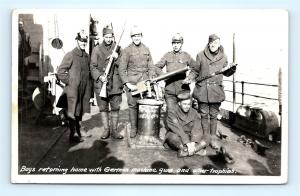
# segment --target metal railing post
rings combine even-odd
[[[244,81],[241,81],[242,89],[242,105],[244,105]]]
[[[235,82],[235,74],[233,74],[233,79],[232,83],[233,85],[233,92],[232,90],[233,96],[232,94],[233,98],[233,112],[235,112],[236,97]]]

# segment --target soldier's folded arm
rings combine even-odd
[[[71,68],[73,60],[72,53],[70,52],[66,54],[63,59],[62,62],[58,68],[57,73],[57,75],[58,79],[62,81],[63,83],[68,84],[69,84],[69,69]]]
[[[180,137],[183,144],[186,144],[190,142],[189,136],[187,135],[179,124],[179,123],[175,115],[170,114],[171,112],[168,114],[167,121],[167,125],[169,129]]]

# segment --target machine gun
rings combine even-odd
[[[113,53],[114,54],[119,48],[120,50],[119,44],[123,35],[125,28],[125,24],[127,23],[124,23],[124,24],[121,35],[120,36],[118,41],[115,46],[115,48],[114,48],[111,56],[110,56],[108,64],[106,68],[103,77],[104,75],[104,82],[103,82],[101,90],[99,96],[105,98],[107,97],[107,90],[106,92],[107,85],[107,79],[109,74],[114,61]]]
[[[134,95],[141,94],[145,92],[148,92],[148,96],[152,95],[151,94],[151,86],[154,86],[154,90],[157,91],[156,89],[157,87],[157,82],[164,80],[165,80],[174,76],[180,74],[184,73],[190,69],[187,67],[185,67],[165,74],[155,78],[147,80],[142,81],[137,83],[137,90],[132,91],[131,94]]]

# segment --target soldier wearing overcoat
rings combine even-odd
[[[66,54],[63,59],[57,71],[57,75],[58,79],[62,81],[66,85],[62,96],[67,96],[67,104],[66,108],[70,131],[70,141],[78,141],[74,136],[75,130],[79,137],[80,141],[82,141],[81,137],[80,128],[80,122],[84,113],[90,113],[90,107],[89,102],[91,95],[91,79],[89,65],[90,59],[89,55],[85,52],[85,48],[87,43],[87,35],[82,31],[77,34],[76,39],[75,37],[77,46],[71,51]]]
[[[118,68],[118,57],[120,53],[120,47],[117,48],[117,52],[113,54],[113,51],[116,46],[116,43],[114,39],[114,34],[113,29],[109,26],[103,27],[103,42],[99,45],[95,47],[92,53],[90,67],[91,71],[91,75],[94,81],[94,89],[96,96],[97,104],[99,108],[104,129],[104,131],[101,137],[103,139],[107,139],[110,135],[110,131],[109,120],[111,123],[112,133],[112,137],[118,139],[122,139],[123,137],[118,131],[118,126],[120,105],[122,101],[122,95],[123,85],[120,78]],[[107,97],[105,98],[99,96],[104,80],[103,76],[107,67],[111,55],[113,55],[114,60],[111,68],[107,78],[107,87],[106,85]],[[109,104],[111,108],[110,117],[111,115],[110,121],[109,118]]]

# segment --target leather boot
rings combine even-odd
[[[74,136],[76,129],[75,124],[76,124],[75,120],[74,120],[70,118],[68,118],[68,123],[70,131],[69,140],[71,142],[78,142],[75,136]]]
[[[220,148],[219,145],[219,141],[218,141],[219,139],[216,134],[217,126],[217,119],[210,119],[210,126],[211,142],[211,146],[213,149],[217,149]]]
[[[204,136],[205,135],[209,134],[209,129],[208,118],[207,117],[203,117],[202,115],[201,122],[202,127],[203,131]]]
[[[235,161],[234,157],[226,151],[225,147],[221,146],[219,151],[217,151],[217,153],[225,162],[229,164],[233,164]]]
[[[137,131],[137,109],[133,108],[129,108],[129,114],[131,127],[130,134],[130,138],[132,138],[136,137]]]
[[[79,142],[85,141],[84,140],[82,137],[82,135],[80,129],[81,125],[80,127],[80,120],[78,119],[81,119],[76,117],[75,125],[75,129],[78,136]]]
[[[210,122],[210,134],[212,135],[216,135],[217,125],[217,119],[212,119],[211,117]]]
[[[101,136],[101,139],[105,139],[109,138],[110,135],[109,124],[108,112],[100,112],[102,122],[104,130],[104,131]]]
[[[180,145],[178,150],[177,153],[178,158],[186,157],[189,156],[188,150],[187,147],[182,146],[184,145]]]
[[[111,111],[111,121],[112,133],[112,137],[115,139],[123,139],[123,137],[118,131],[118,125],[119,115],[119,111]]]

